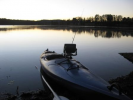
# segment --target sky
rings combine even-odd
[[[74,17],[93,17],[97,14],[101,15],[106,14],[118,15],[122,15],[124,17],[133,17],[133,0],[0,0],[0,18],[15,19],[33,20],[50,19],[71,19]]]

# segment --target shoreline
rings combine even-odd
[[[120,87],[122,92],[123,93],[133,99],[133,70],[131,73],[125,76],[119,77],[118,77],[115,79],[110,80],[109,83],[111,84],[115,83],[119,84]]]

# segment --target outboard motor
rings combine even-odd
[[[77,55],[77,51],[76,44],[65,44],[64,46],[64,50],[63,53],[64,51],[64,56],[67,57],[73,58],[70,56],[76,56]]]

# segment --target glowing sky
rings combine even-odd
[[[103,15],[104,14],[122,15],[124,17],[133,17],[133,0],[0,0],[0,18],[19,19],[28,19],[32,20],[45,19],[67,19],[75,17],[88,17],[95,16],[95,14]]]

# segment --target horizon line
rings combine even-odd
[[[77,17],[86,18],[84,19],[88,18],[92,18],[93,17],[94,19],[95,16],[84,17],[82,16],[83,17],[79,16],[74,16],[76,17],[68,18],[57,18],[53,19],[55,18],[49,19],[25,19],[21,18],[23,19],[19,18],[21,19],[15,18],[17,19],[13,18],[0,18],[0,19],[4,19],[15,20],[23,20],[34,21],[47,20],[70,20],[74,18],[79,18]],[[126,17],[121,15],[123,19],[124,17],[127,18],[133,18],[133,17]],[[102,14],[105,15],[114,15],[112,14]],[[102,16],[103,15],[97,14],[94,15],[98,15]],[[118,16],[120,15],[116,15],[114,16]]]

